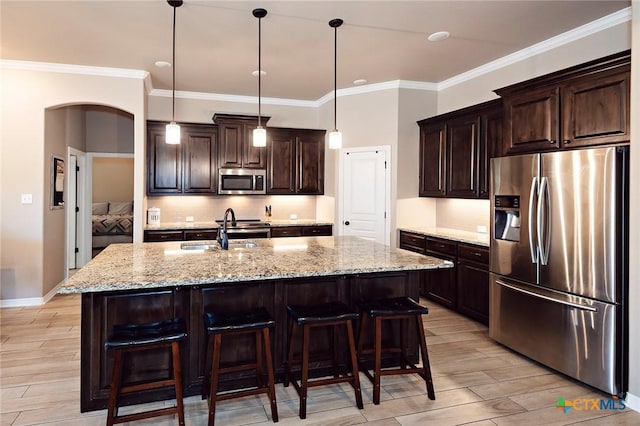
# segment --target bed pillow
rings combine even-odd
[[[128,215],[132,214],[132,202],[109,202],[108,214],[113,215]]]
[[[109,203],[105,202],[101,202],[99,203],[92,203],[92,215],[105,215],[108,213]]]

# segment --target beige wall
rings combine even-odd
[[[113,108],[96,105],[88,105],[83,107],[86,123],[86,152],[115,153],[134,153],[134,133],[133,128],[134,124],[132,115],[125,112],[117,110]]]
[[[2,155],[1,161],[2,203],[0,217],[0,300],[19,298],[42,298],[58,279],[58,252],[65,252],[64,219],[58,220],[45,230],[44,226],[51,223],[45,209],[48,205],[48,193],[45,185],[49,171],[47,153],[59,150],[57,141],[49,141],[45,136],[45,111],[50,108],[76,104],[96,104],[109,105],[129,111],[137,118],[134,130],[136,143],[144,156],[144,85],[141,79],[120,78],[10,69],[5,68],[0,82],[3,95],[1,106],[2,122]],[[33,194],[33,204],[20,204],[22,193]],[[137,194],[143,194],[142,186],[137,184]],[[135,164],[137,170],[144,166],[143,162]],[[141,227],[138,232],[141,239]]]
[[[92,202],[101,202],[132,201],[134,198],[134,158],[106,157],[92,157]]]

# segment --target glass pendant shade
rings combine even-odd
[[[265,147],[266,145],[266,130],[263,126],[259,126],[253,130],[253,146],[256,147]]]
[[[336,129],[333,130],[333,131],[329,133],[329,149],[340,149],[342,146],[342,133]]]
[[[180,126],[172,121],[171,123],[166,125],[166,135],[165,142],[168,144],[180,144]]]

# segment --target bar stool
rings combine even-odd
[[[381,377],[388,375],[419,374],[425,381],[429,399],[435,400],[435,396],[428,356],[425,336],[421,316],[428,313],[428,308],[422,306],[409,297],[398,297],[386,299],[363,302],[359,304],[360,316],[360,325],[358,335],[359,360],[362,361],[362,355],[374,353],[374,365],[373,376],[366,367],[361,369],[374,385],[373,392],[373,401],[377,406],[380,402],[380,385]],[[423,367],[417,367],[407,360],[404,337],[405,333],[405,324],[413,320],[416,326]],[[382,323],[386,320],[400,320],[400,347],[383,347],[382,340]],[[374,320],[374,348],[361,349],[361,340],[365,317]],[[381,363],[381,352],[396,352],[401,354],[400,367],[395,369],[388,369],[382,370]]]
[[[278,422],[278,417],[274,384],[273,364],[269,330],[276,324],[267,310],[263,308],[257,308],[249,311],[232,315],[221,315],[209,312],[204,314],[204,322],[208,337],[205,370],[205,378],[202,389],[202,399],[209,399],[209,413],[208,422],[209,426],[214,426],[216,402],[239,397],[265,393],[269,396],[273,423]],[[248,363],[220,368],[221,348],[222,336],[237,335],[254,333],[256,341],[256,363]],[[257,386],[254,388],[218,394],[219,378],[221,374],[255,369],[256,373]],[[268,382],[265,386],[263,380],[264,364],[263,355],[266,360],[266,367]]]
[[[108,405],[107,426],[142,419],[178,413],[179,425],[184,426],[184,417],[183,394],[179,343],[187,337],[186,327],[183,319],[179,318],[174,319],[150,323],[118,325],[114,326],[112,334],[105,343],[105,349],[114,349],[114,364]],[[122,386],[122,371],[124,354],[141,351],[154,350],[170,347],[172,352],[173,378],[138,384]],[[174,386],[176,398],[176,407],[156,409],[122,416],[118,416],[118,399],[122,394],[160,388],[169,386]]]
[[[288,346],[288,353],[283,386],[288,387],[291,376],[291,367],[294,363],[301,364],[301,385],[294,379],[293,384],[300,398],[299,415],[300,419],[306,419],[306,409],[308,388],[330,384],[348,382],[354,388],[357,407],[362,410],[363,404],[358,372],[357,358],[354,339],[352,322],[358,318],[357,313],[349,309],[345,304],[338,302],[333,302],[324,304],[307,306],[287,306],[289,327]],[[311,328],[322,327],[328,327],[333,325],[333,361],[334,377],[309,381],[309,346]],[[346,328],[350,354],[351,374],[340,375],[337,368],[338,360],[336,328],[343,324]],[[301,359],[294,359],[293,354],[294,342],[298,327],[302,327],[302,348]]]

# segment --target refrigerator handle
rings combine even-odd
[[[538,249],[535,243],[533,235],[533,222],[534,218],[533,207],[537,192],[538,184],[538,177],[533,177],[531,184],[529,201],[528,218],[528,229],[529,245],[532,263],[536,263],[538,256]]]
[[[538,197],[537,222],[537,239],[539,251],[540,261],[542,265],[547,265],[549,256],[550,237],[548,216],[549,214],[549,196],[548,177],[542,177],[540,181],[540,185]]]
[[[540,294],[530,291],[524,289],[513,285],[508,284],[500,280],[495,280],[495,283],[499,285],[524,294],[556,303],[575,308],[581,310],[593,312],[597,312],[597,309],[591,306],[584,305],[567,301],[561,300]]]

